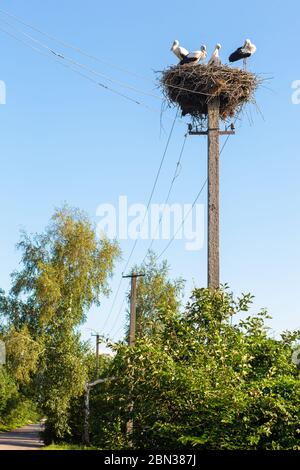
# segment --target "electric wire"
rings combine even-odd
[[[154,182],[151,192],[142,221],[140,230],[142,231],[143,225],[144,227],[145,220],[148,214],[149,208],[152,201],[153,197],[158,181],[167,153],[173,133],[176,122],[178,115],[178,110],[177,110],[166,144],[163,154]],[[130,254],[124,269],[124,273],[125,272],[136,248],[139,238],[136,238],[135,242],[133,246]]]
[[[81,76],[104,88],[125,98],[135,103],[146,107],[151,110],[154,110],[146,105],[126,95],[103,84],[80,72],[69,65],[55,59],[56,55],[59,59],[60,58],[59,54],[55,53],[49,47],[48,49],[52,52],[54,56],[54,60],[65,67],[70,69]],[[152,199],[158,180],[166,155],[170,142],[171,137],[174,129],[175,123],[178,119],[178,111],[177,111],[166,146],[155,180],[151,193],[147,206],[147,209],[142,225],[144,224],[148,209],[151,203]],[[1,31],[35,51],[47,57],[51,57],[43,51],[33,46],[27,42],[19,38],[11,32],[4,29],[0,28]],[[118,294],[120,290],[123,278],[121,277],[116,293],[110,312],[108,316],[107,321],[110,316],[116,301]],[[138,239],[136,239],[124,269],[125,272],[132,256],[137,245]],[[40,45],[42,44],[38,41],[34,41]]]
[[[131,97],[102,83],[83,73],[68,64],[56,59],[57,54],[53,54],[51,55],[47,54],[43,51],[33,46],[27,42],[19,38],[12,33],[0,27],[0,31],[1,31],[10,36],[19,42],[33,50],[48,58],[51,58],[55,60],[55,62],[70,70],[100,87],[109,91],[125,99],[143,107],[153,112],[157,113],[159,110],[148,105],[141,101]]]
[[[158,261],[165,253],[171,245],[175,239],[177,237],[176,236],[184,225],[189,215],[192,211],[196,204],[199,198],[206,186],[208,181],[208,178],[206,178],[197,195],[193,202],[191,207],[188,212],[187,212],[180,225],[177,229],[172,237],[169,241],[165,248],[163,249],[157,257]],[[220,152],[220,157],[223,152],[226,145],[229,139],[230,135],[228,135],[224,143]]]
[[[175,239],[176,235],[180,231],[187,219],[187,218],[195,206],[202,193],[205,188],[208,181],[207,177],[204,182],[194,200],[190,209],[185,216],[182,222],[167,245],[160,253],[156,258],[158,260],[161,258],[171,245]],[[114,322],[113,326],[110,330],[108,334],[110,335],[113,331],[116,325],[122,311],[126,298],[124,298],[117,316]],[[223,152],[230,137],[230,135],[228,135],[222,147],[220,153],[220,157]],[[114,338],[118,332],[123,328],[123,326],[117,330],[118,331],[114,333]],[[238,116],[236,119],[237,120]]]
[[[108,337],[109,336],[111,335],[113,331],[116,326],[121,314],[122,310],[123,310],[126,299],[126,297],[124,297],[120,308],[113,324],[111,328],[108,333]],[[124,328],[124,325],[122,325],[115,333],[113,336],[113,338],[117,335],[120,330]]]
[[[62,53],[56,51],[52,48],[43,43],[29,34],[16,27],[9,22],[5,21],[0,18],[2,22],[16,31],[37,44],[46,50],[60,59],[67,61],[76,66],[85,70],[94,75],[101,77],[107,81],[140,94],[148,96],[153,97],[161,101],[161,97],[153,93],[141,90],[126,83],[112,78],[79,62],[78,62]]]
[[[47,50],[57,58],[56,62],[71,70],[101,87],[137,104],[152,110],[154,109],[144,103],[126,95],[102,83],[97,81],[73,68],[69,65],[62,63],[61,59],[87,71],[92,74],[100,76],[106,80],[127,88],[133,91],[160,99],[157,95],[140,90],[125,83],[111,78],[80,63],[64,55],[57,52],[26,33],[19,30],[20,33],[43,48]],[[59,39],[41,30],[22,20],[18,17],[0,9],[0,12],[14,19],[14,20],[60,44],[92,59],[119,70],[139,78],[145,79],[152,82],[153,81],[111,63],[106,62],[101,59]],[[153,196],[166,155],[174,128],[176,120],[178,119],[178,110],[177,112],[168,139],[167,143],[154,183],[147,206],[147,210],[141,225],[142,230]],[[206,185],[208,180],[206,179],[195,199],[190,210],[186,215],[181,225],[176,232],[167,245],[157,258],[160,259],[170,246],[174,240],[177,234],[184,224],[189,214],[196,204]],[[51,57],[42,51],[22,40],[10,32],[0,28],[1,31],[10,36],[34,50],[48,57]],[[177,164],[174,176],[172,180],[166,200],[168,201],[174,184],[177,177],[177,173],[183,153],[186,141],[185,138],[180,158]],[[123,272],[125,272],[133,255],[139,239],[136,239],[127,261]],[[115,304],[123,280],[122,276],[109,314],[107,320],[108,320]],[[221,150],[220,156],[228,141],[229,136],[228,136]],[[175,88],[185,90],[185,88],[173,85],[169,85]],[[147,251],[144,261],[153,243],[153,239],[151,244]],[[14,26],[2,20],[12,28],[19,29]],[[119,312],[120,313],[125,303],[124,299]],[[161,216],[157,230],[161,222],[162,216]],[[195,93],[202,94],[203,93],[195,91]],[[119,313],[115,322],[115,324],[118,319]],[[113,331],[114,327],[109,331]]]
[[[187,219],[187,218],[195,206],[206,185],[208,180],[207,181],[207,177],[203,184],[194,201],[191,207],[185,216],[182,222],[178,228],[175,232],[173,236],[170,240],[167,245],[162,251],[156,258],[158,260],[162,257],[167,250],[175,239],[177,237],[176,236],[184,225]]]
[[[71,49],[86,57],[94,60],[105,65],[128,74],[140,79],[148,81],[152,83],[152,80],[149,78],[136,73],[112,63],[104,60],[94,55],[87,52],[82,49],[60,39],[38,28],[6,10],[0,9],[0,13],[1,13],[13,19],[20,24],[29,28],[34,31],[63,46],[63,47]]]
[[[172,124],[164,150],[152,188],[147,204],[146,210],[142,221],[140,231],[143,228],[148,211],[153,198],[153,197],[158,181],[166,156],[174,130],[174,129],[178,115],[178,111],[177,111]],[[123,277],[121,276],[112,304],[107,317],[105,321],[103,326],[103,330],[104,330],[111,315],[113,311],[122,283]],[[136,239],[123,269],[122,274],[126,272],[132,257],[137,245],[139,239],[137,237]]]
[[[136,77],[153,83],[153,81],[149,78],[144,77],[126,69],[120,67],[114,64],[110,63],[98,58],[98,57],[86,52],[79,48],[63,41],[59,39],[54,36],[42,31],[41,29],[37,28],[14,15],[0,8],[0,12],[12,18],[19,23],[43,35],[49,39],[67,48],[73,49],[75,51],[87,57],[97,61],[105,65],[109,66],[118,70]],[[193,90],[178,86],[179,85],[168,84],[169,87],[184,91],[191,93],[208,96],[212,96],[208,93],[204,93],[199,91]],[[157,95],[151,94],[149,95],[157,97]],[[144,94],[147,92],[143,92],[139,91]],[[128,88],[131,85],[127,85]]]
[[[43,50],[41,50],[29,43],[20,38],[11,32],[1,27],[0,26],[0,31],[11,37],[18,42],[49,59],[53,60],[58,64],[70,70],[76,74],[89,81],[99,87],[104,89],[146,109],[151,112],[157,114],[158,112],[161,116],[161,109],[156,108],[147,104],[141,100],[136,99],[109,86],[95,79],[88,75],[83,73],[70,65],[69,63],[63,62],[60,60],[63,56],[49,48],[49,52],[52,54],[48,54]],[[178,114],[176,120],[181,124],[185,124],[183,120],[180,117],[179,119]],[[172,119],[171,115],[165,114],[165,116],[168,120]]]

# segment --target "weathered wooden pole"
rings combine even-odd
[[[97,333],[95,336],[94,334],[91,336],[94,336],[96,340],[96,378],[98,378],[99,372],[99,353],[100,339],[100,335]]]
[[[137,274],[133,273],[131,277],[131,291],[130,312],[130,325],[129,342],[129,346],[134,346],[135,342],[136,326],[136,294]]]
[[[220,102],[219,98],[213,98],[208,104],[208,287],[214,289],[218,289],[220,284],[220,263],[219,258],[220,254],[219,245],[219,159],[220,155],[219,142],[219,122]]]
[[[131,285],[130,306],[130,318],[129,339],[129,346],[134,346],[135,342],[136,330],[136,306],[137,284],[137,278],[139,277],[143,277],[146,275],[142,274],[138,274],[134,272],[132,274],[128,275],[123,275],[123,278],[130,278],[131,280]]]
[[[96,336],[96,376],[98,379],[99,369],[99,350],[100,340],[100,336],[98,333]]]
[[[136,306],[137,284],[137,278],[145,276],[143,274],[139,274],[132,272],[133,273],[122,278],[131,278],[131,284],[130,307],[130,317],[129,340],[129,345],[130,347],[134,346],[135,342],[136,330]],[[133,430],[133,420],[130,418],[126,425],[126,433],[129,439],[129,445],[132,446],[131,437]],[[134,404],[130,402],[129,407],[129,412],[131,416],[133,412],[133,408]]]
[[[220,155],[225,145],[225,143],[220,153],[219,140],[219,136],[225,136],[235,135],[235,129],[233,123],[230,127],[230,130],[226,129],[220,131],[219,127],[220,115],[220,97],[215,97],[208,102],[208,129],[204,131],[201,127],[199,131],[197,126],[193,129],[192,123],[189,126],[189,135],[205,135],[208,139],[208,256],[207,283],[209,288],[214,289],[218,289],[220,285],[220,264],[219,233],[219,165]]]

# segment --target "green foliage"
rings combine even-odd
[[[252,298],[249,294],[237,299],[225,288],[218,291],[195,289],[184,313],[179,313],[165,306],[157,313],[162,328],[153,328],[153,334],[141,337],[133,348],[120,344],[116,346],[116,354],[108,375],[117,376],[117,381],[101,389],[111,410],[106,426],[120,422],[120,439],[124,438],[125,425],[129,418],[133,418],[134,427],[131,439],[135,448],[162,449],[194,447],[200,449],[299,449],[300,387],[299,372],[291,360],[294,340],[300,337],[298,333],[278,339],[269,338],[265,323],[267,316],[265,310],[244,320],[233,322],[233,316],[248,311]],[[99,399],[103,407],[104,398]],[[129,409],[133,402],[133,411]]]
[[[169,267],[167,261],[158,262],[154,253],[150,252],[148,256],[143,264],[134,268],[133,271],[144,274],[144,276],[137,279],[137,285],[136,318],[136,336],[138,337],[147,334],[152,334],[154,329],[160,328],[160,313],[164,308],[168,308],[177,313],[181,304],[181,297],[183,293],[184,282],[181,278],[173,280],[169,279]],[[129,334],[129,318],[128,316],[127,337]],[[130,305],[130,291],[128,294],[128,302]]]
[[[75,451],[89,451],[98,450],[97,447],[90,446],[86,446],[67,443],[62,443],[58,444],[52,444],[48,446],[45,446],[40,449],[43,451],[58,451],[56,450],[63,451],[70,451],[68,450]]]
[[[70,435],[66,438],[67,442],[79,444],[82,443],[84,422],[84,393],[78,397],[72,400],[70,406],[68,423],[70,430]],[[104,384],[99,384],[90,390],[90,406],[91,410],[90,417],[90,428],[92,433],[95,438],[95,442],[102,442],[98,437],[100,434],[102,438],[104,431],[102,428],[103,418],[106,412],[110,413],[110,408],[105,406],[100,406],[98,399],[102,393]],[[92,382],[100,377],[105,377],[108,372],[112,358],[109,356],[104,354],[100,354],[98,371],[96,371],[95,353],[90,353],[85,355],[85,363],[84,367],[87,372],[87,381]],[[93,406],[96,400],[98,406]]]
[[[36,406],[33,401],[25,397],[20,393],[14,397],[9,400],[3,414],[2,418],[0,418],[0,431],[8,431],[29,424],[39,422],[41,418],[40,414]]]
[[[17,392],[17,388],[12,378],[8,373],[5,367],[4,366],[0,366],[0,419],[4,412],[10,399],[15,396],[16,396]]]
[[[115,387],[114,380],[95,387],[91,394],[90,409],[91,409],[90,420],[90,428],[92,440],[92,443],[102,449],[121,450],[128,447],[128,440],[126,434],[126,414],[123,409],[124,404],[112,401],[112,391]]]
[[[14,379],[5,366],[0,366],[0,431],[4,431],[9,430],[39,419],[39,416],[36,407],[30,399],[20,392]]]
[[[11,294],[7,299],[2,299],[2,310],[17,329],[26,324],[34,334],[44,333],[50,325],[55,325],[59,327],[60,322],[67,320],[70,327],[77,326],[84,321],[87,310],[94,304],[99,305],[100,295],[108,293],[108,279],[112,274],[114,263],[120,253],[117,245],[105,239],[97,240],[94,228],[86,215],[76,209],[64,208],[55,212],[51,223],[43,233],[30,237],[24,233],[18,247],[22,253],[22,261],[23,269],[12,274],[13,283]]]
[[[75,209],[64,208],[55,212],[50,224],[43,233],[30,236],[23,234],[18,246],[22,254],[22,269],[12,274],[12,289],[8,296],[0,292],[0,312],[6,319],[6,335],[8,346],[8,367],[15,380],[23,387],[27,384],[41,409],[47,418],[45,436],[47,442],[63,439],[70,435],[69,414],[71,402],[82,395],[89,373],[87,358],[89,354],[88,347],[81,342],[78,328],[85,320],[87,312],[91,306],[100,304],[100,295],[108,295],[108,281],[113,271],[114,264],[120,253],[117,244],[106,239],[98,240],[93,226],[85,214]]]
[[[195,289],[185,309],[181,311],[182,280],[170,281],[168,265],[164,262],[159,264],[152,253],[144,265],[134,270],[146,273],[137,283],[137,338],[134,348],[122,343],[113,345],[115,357],[100,356],[100,376],[114,378],[98,385],[90,391],[90,428],[93,447],[104,449],[123,449],[131,447],[142,449],[185,449],[194,448],[206,450],[224,449],[229,450],[299,450],[300,390],[299,370],[291,359],[295,343],[300,340],[300,332],[284,332],[280,338],[270,338],[266,324],[268,316],[265,310],[254,316],[248,314],[253,297],[247,294],[235,299],[226,286],[220,290]],[[7,346],[7,364],[0,367],[0,429],[18,426],[39,418],[36,405],[47,419],[45,433],[45,443],[61,443],[62,448],[79,448],[83,431],[84,412],[83,403],[86,383],[96,379],[95,358],[88,345],[82,342],[78,330],[91,306],[99,304],[101,295],[108,294],[108,281],[119,253],[118,245],[107,240],[97,240],[94,228],[85,215],[78,211],[65,207],[55,213],[51,223],[44,233],[30,237],[23,234],[19,247],[22,253],[22,268],[13,274],[12,288],[8,296],[0,290],[0,336]],[[133,419],[133,431],[131,435],[126,434],[127,422]]]
[[[39,415],[36,406],[31,399],[27,387],[29,383],[31,374],[35,367],[36,360],[35,355],[35,342],[31,340],[29,335],[25,328],[19,335],[13,328],[9,329],[3,324],[0,327],[1,334],[0,339],[5,342],[7,355],[6,359],[8,363],[0,366],[0,431],[9,430],[23,425],[39,419]]]
[[[18,384],[28,384],[30,381],[33,374],[36,373],[40,356],[44,351],[43,341],[38,337],[37,340],[33,340],[26,325],[18,331],[12,326],[3,337],[6,345],[7,359],[7,367]]]
[[[64,439],[69,435],[70,431],[68,422],[69,418],[69,410],[71,401],[79,396],[83,393],[85,384],[88,379],[87,371],[84,362],[85,348],[82,346],[79,335],[75,335],[72,331],[65,330],[50,336],[46,344],[47,353],[40,365],[40,369],[35,379],[35,384],[37,399],[43,413],[47,418],[46,428],[44,437],[46,443],[58,440]]]

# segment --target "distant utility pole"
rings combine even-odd
[[[136,328],[136,286],[138,277],[144,277],[146,274],[138,274],[132,271],[132,274],[123,276],[123,278],[131,278],[131,285],[130,308],[130,321],[129,344],[130,347],[134,346],[135,342]],[[126,429],[127,436],[131,435],[133,431],[133,420],[131,419],[127,422]],[[130,416],[132,413],[134,404],[130,403],[129,408]],[[131,440],[128,444],[132,445]]]
[[[99,371],[99,350],[100,340],[100,336],[97,332],[97,334],[92,334],[92,336],[96,338],[96,377],[98,377]]]
[[[125,278],[131,278],[131,286],[130,307],[130,323],[129,342],[129,346],[134,346],[135,342],[136,330],[136,290],[137,278],[139,277],[143,277],[146,275],[144,274],[138,274],[134,272],[130,275],[126,275],[122,277]]]
[[[219,237],[219,162],[220,158],[219,139],[219,135],[235,135],[234,128],[230,130],[220,131],[219,127],[220,111],[220,102],[219,98],[214,98],[208,102],[208,129],[205,131],[196,129],[194,131],[190,125],[189,135],[207,135],[208,139],[208,261],[207,278],[208,287],[214,289],[218,289],[220,284],[220,260]]]

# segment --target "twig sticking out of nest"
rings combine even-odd
[[[235,116],[246,103],[251,102],[255,102],[254,94],[260,83],[257,76],[247,71],[222,65],[218,66],[198,65],[194,66],[188,65],[178,65],[169,68],[162,72],[160,83],[166,98],[169,102],[180,107],[183,115],[189,114],[196,119],[202,119],[207,116],[208,110],[207,103],[215,97],[220,97],[220,116],[222,120],[226,120]]]

